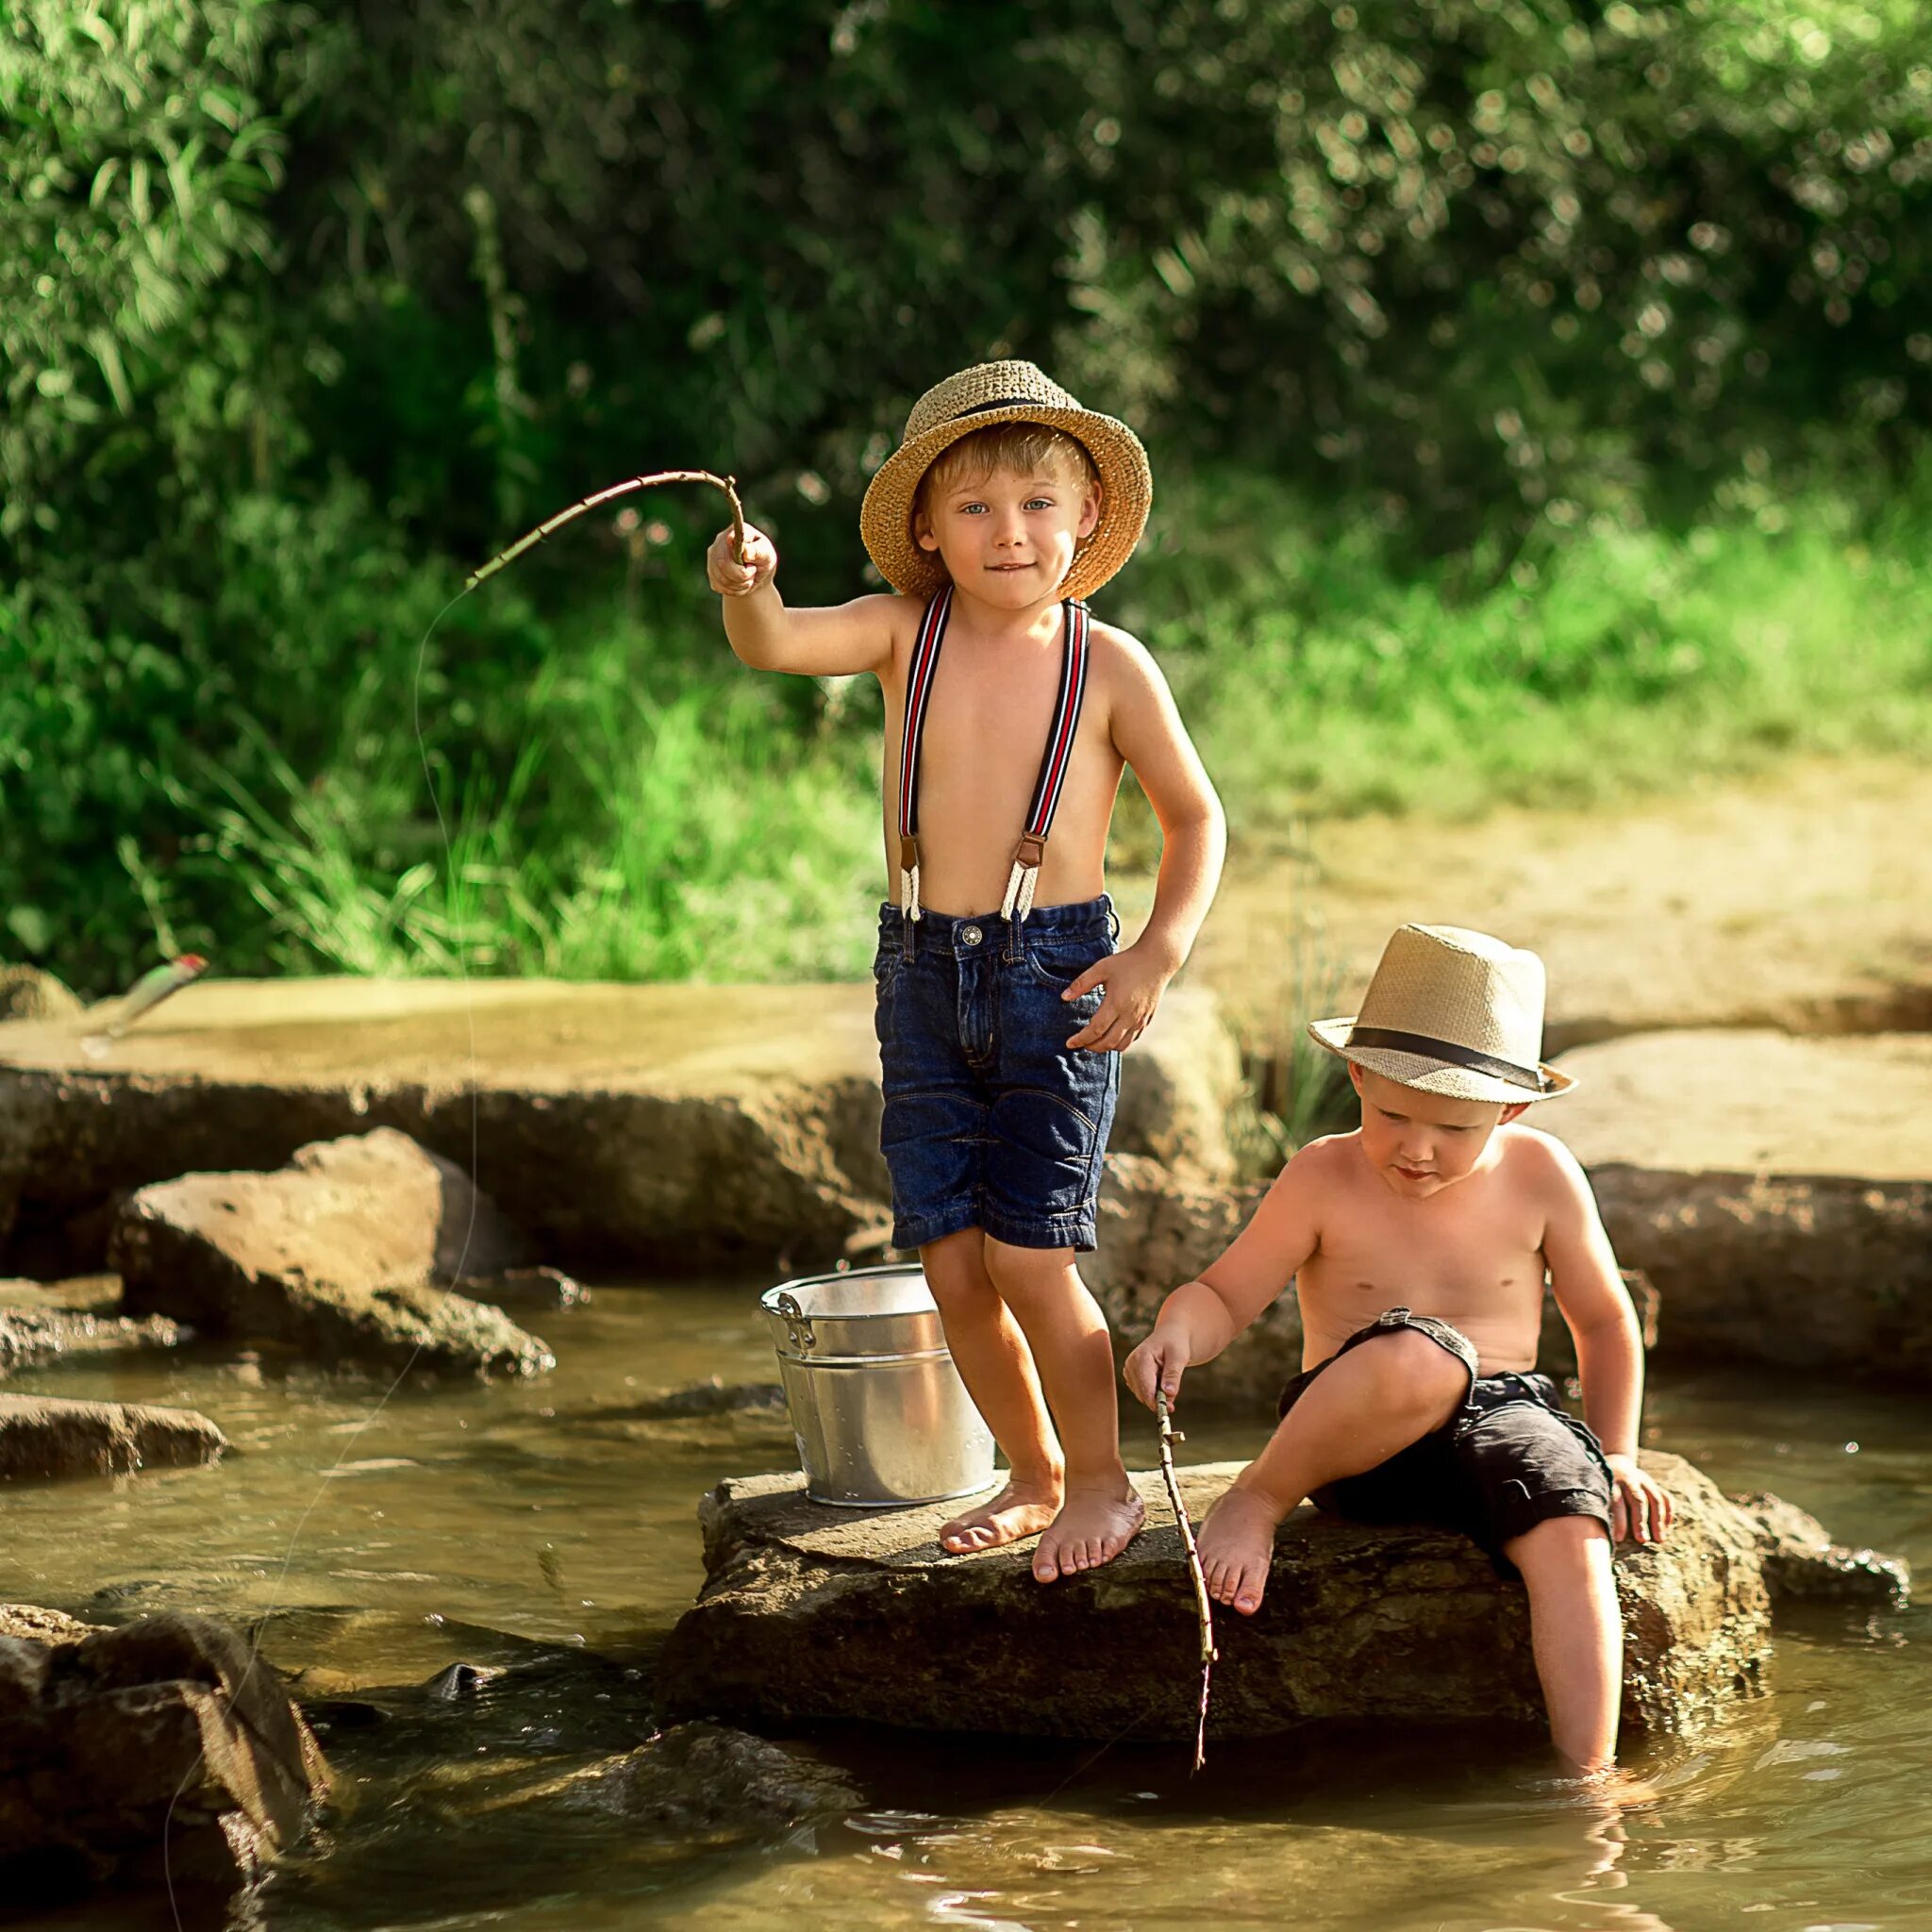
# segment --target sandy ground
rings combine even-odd
[[[1506,810],[1474,824],[1371,818],[1316,825],[1303,853],[1257,859],[1237,852],[1190,970],[1215,989],[1245,1038],[1257,1044],[1284,1036],[1304,1015],[1350,1010],[1391,930],[1406,920],[1477,926],[1541,952],[1550,972],[1550,1049],[1658,1026],[1765,1025],[1809,1033],[1932,1028],[1932,762],[1799,763],[1762,783],[1699,786],[1646,808],[1596,812]]]

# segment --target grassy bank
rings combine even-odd
[[[280,670],[177,692],[145,646],[64,637],[58,599],[15,597],[0,613],[0,635],[42,677],[38,708],[0,710],[0,779],[97,868],[58,870],[58,843],[18,847],[7,885],[12,944],[99,992],[158,947],[206,950],[225,972],[494,973],[618,978],[795,977],[862,973],[880,880],[873,687],[754,676],[729,658],[680,535],[625,558],[594,536],[469,598],[419,647],[450,586],[444,566],[366,546],[367,524],[351,502],[296,526],[271,517],[237,523],[221,609],[188,613],[208,662],[246,647]],[[1167,491],[1143,555],[1100,604],[1160,656],[1248,849],[1273,845],[1311,818],[1376,810],[1469,818],[1502,801],[1607,802],[1806,754],[1932,746],[1931,486],[1860,518],[1842,496],[1735,495],[1719,519],[1682,535],[1550,524],[1521,552],[1406,569],[1398,537],[1366,520],[1318,530],[1265,480],[1223,476]],[[1121,819],[1116,862],[1144,866],[1156,849],[1148,814],[1130,806]],[[49,664],[93,706],[47,708]]]

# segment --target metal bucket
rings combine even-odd
[[[771,1324],[808,1493],[816,1502],[844,1507],[908,1506],[966,1496],[991,1486],[994,1444],[953,1364],[930,1291],[918,1266],[890,1265],[794,1280],[764,1291],[759,1303]]]

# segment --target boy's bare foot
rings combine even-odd
[[[1032,1565],[1035,1579],[1042,1583],[1101,1566],[1118,1556],[1142,1527],[1146,1516],[1143,1504],[1129,1483],[1117,1490],[1113,1487],[1070,1490],[1063,1508],[1042,1536]]]
[[[951,1554],[963,1554],[994,1547],[1043,1531],[1052,1523],[1061,1505],[1062,1490],[1060,1483],[1031,1483],[1013,1478],[994,1496],[967,1509],[941,1526],[939,1541]]]
[[[1236,1485],[1224,1491],[1208,1509],[1196,1541],[1209,1596],[1245,1615],[1253,1615],[1260,1607],[1271,1564],[1275,1531],[1280,1519],[1272,1503]]]

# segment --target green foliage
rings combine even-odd
[[[1239,816],[1258,830],[1306,809],[1474,809],[1496,795],[1578,795],[1788,743],[1904,743],[1924,725],[1924,625],[1912,558],[1932,516],[1911,478],[1931,402],[1932,67],[1899,0],[1657,4],[1518,0],[442,0],[348,10],[279,0],[19,0],[0,38],[0,941],[98,990],[128,974],[158,935],[244,963],[656,974],[849,967],[860,955],[874,835],[858,734],[830,689],[744,679],[720,657],[692,559],[714,503],[663,493],[572,530],[418,641],[467,567],[575,494],[642,469],[696,464],[738,473],[801,601],[847,595],[863,581],[855,504],[914,393],[968,358],[1027,354],[1147,433],[1160,490],[1148,547],[1108,603],[1162,651]],[[447,875],[430,778],[458,857]]]

